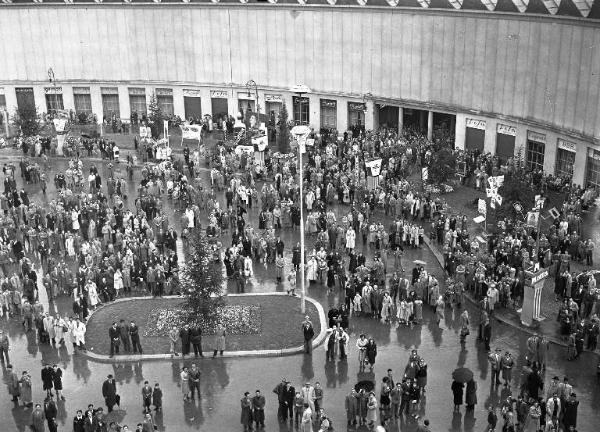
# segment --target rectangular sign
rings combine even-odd
[[[576,153],[576,144],[572,142],[564,140],[559,138],[558,141],[558,148],[561,149],[572,152]]]
[[[283,101],[282,95],[280,94],[264,94],[265,102],[274,103],[282,103]]]
[[[349,102],[348,105],[348,110],[351,111],[366,111],[366,104],[364,103],[359,103]]]
[[[57,133],[61,133],[64,132],[67,121],[66,119],[62,118],[56,118],[54,119],[53,120],[54,125]]]
[[[201,140],[201,130],[202,130],[201,126],[197,125],[183,125],[181,126],[182,134],[182,139]]]
[[[44,88],[45,92],[45,94],[62,94],[62,87],[59,87],[54,86],[50,87],[46,87]]]
[[[210,92],[211,98],[222,98],[227,99],[228,97],[228,91],[224,90],[211,90]]]
[[[476,223],[481,223],[485,221],[485,217],[481,215],[478,216],[472,219]]]
[[[466,127],[483,130],[487,129],[486,128],[486,122],[485,120],[481,120],[469,118],[467,118],[466,121]]]
[[[422,179],[423,182],[426,182],[428,179],[428,167],[423,167],[421,171]]]
[[[595,160],[599,160],[600,162],[600,151],[590,148],[588,148],[588,157],[589,157]]]
[[[320,103],[321,107],[330,108],[335,108],[337,107],[337,103],[336,100],[322,99],[321,98]]]
[[[73,93],[75,94],[82,95],[89,95],[90,93],[90,88],[88,87],[73,87]]]
[[[512,136],[516,136],[516,127],[503,124],[498,123],[500,124],[497,124],[497,133]]]
[[[478,212],[483,215],[486,215],[487,211],[487,208],[485,199],[481,199],[481,197],[478,201]]]
[[[183,89],[183,96],[186,97],[201,97],[201,91],[196,89]]]
[[[173,94],[173,89],[167,88],[156,88],[155,91],[156,95],[159,96],[172,96]]]
[[[151,136],[151,131],[150,127],[142,126],[140,126],[139,130],[139,134],[141,138],[150,138]]]
[[[382,159],[376,159],[365,163],[366,167],[371,169],[371,173],[373,177],[376,177],[380,175],[380,174]]]
[[[132,95],[140,95],[145,96],[146,93],[145,88],[141,88],[131,87],[132,88],[128,88],[129,94]]]
[[[527,136],[528,140],[541,143],[546,143],[546,135],[533,131],[528,131],[528,132]]]
[[[118,88],[116,87],[101,87],[101,94],[106,95],[118,95]]]

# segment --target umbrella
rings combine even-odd
[[[413,263],[419,265],[426,265],[426,262],[425,262],[421,260],[414,260]]]
[[[466,368],[457,368],[452,374],[452,378],[456,381],[461,383],[465,383],[473,379],[473,373],[470,369]]]

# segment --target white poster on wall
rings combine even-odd
[[[201,140],[201,126],[197,125],[181,125],[182,133],[182,139]]]

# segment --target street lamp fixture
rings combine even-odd
[[[251,97],[251,91],[253,88],[255,95],[256,105],[257,121],[260,126],[259,113],[260,115],[259,103],[258,88],[256,83],[254,80],[250,79],[246,84],[247,92],[248,97]]]

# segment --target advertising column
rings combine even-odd
[[[555,175],[560,178],[565,180],[571,183],[573,176],[577,147],[575,143],[558,138],[557,153],[555,168]]]
[[[466,118],[465,146],[465,150],[478,151],[481,153],[483,153],[485,141],[485,137],[486,121],[470,118]]]
[[[513,126],[497,123],[496,140],[496,149],[495,153],[501,162],[502,165],[505,165],[508,159],[514,157],[515,151],[515,145],[517,129]]]

